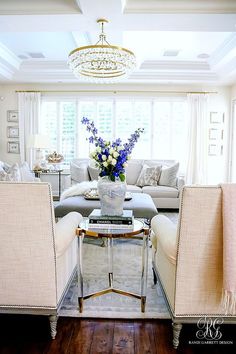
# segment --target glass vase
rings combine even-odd
[[[125,198],[126,190],[126,183],[119,180],[114,181],[114,182],[109,179],[109,178],[105,176],[106,177],[99,178],[97,187],[100,200],[101,208],[101,215],[114,216],[119,216],[123,214],[123,206]]]

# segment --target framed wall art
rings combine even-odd
[[[19,127],[17,126],[8,126],[7,129],[7,137],[10,138],[19,138]]]
[[[8,110],[7,113],[7,121],[10,122],[14,122],[14,123],[18,122],[18,111],[14,110]]]
[[[220,112],[210,112],[210,123],[219,123],[217,124],[222,123],[220,124],[224,123],[224,113]]]
[[[11,141],[13,142],[9,142],[7,143],[8,149],[8,153],[13,153],[18,154],[20,153],[20,149],[19,142]]]
[[[209,140],[219,140],[223,139],[223,130],[221,129],[214,128],[210,128],[209,131]]]

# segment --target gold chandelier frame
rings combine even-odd
[[[98,19],[97,23],[101,24],[101,33],[99,37],[99,41],[95,45],[83,46],[75,49],[70,52],[69,57],[69,65],[75,75],[80,77],[83,76],[96,79],[102,79],[102,81],[121,77],[125,77],[134,69],[136,65],[136,61],[135,56],[133,52],[127,49],[120,46],[111,45],[107,42],[105,33],[104,32],[104,23],[109,22],[105,19]]]

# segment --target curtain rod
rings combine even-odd
[[[19,93],[27,92],[30,93],[38,93],[36,92],[45,93],[115,93],[113,94],[120,93],[162,93],[181,94],[216,94],[219,92],[213,91],[166,91],[150,90],[146,91],[140,90],[17,90],[14,92]]]

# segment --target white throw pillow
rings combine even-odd
[[[179,163],[177,163],[169,167],[163,168],[162,167],[161,174],[158,184],[163,186],[176,187],[176,179],[179,167]]]
[[[91,180],[93,181],[94,180],[98,180],[100,171],[98,168],[94,167],[93,167],[89,165],[88,168],[89,175]]]
[[[144,164],[144,165],[136,183],[136,185],[141,186],[139,187],[148,186],[157,186],[158,181],[160,177],[161,171],[161,165],[158,165],[154,167],[149,167],[148,165]]]
[[[88,161],[84,160],[85,161],[78,161],[78,163],[76,160],[72,161],[70,165],[71,179],[79,183],[80,182],[87,181],[89,180],[88,167]]]
[[[17,182],[21,181],[21,177],[18,164],[16,163],[9,167],[7,171],[3,170],[0,171],[0,181],[15,181]]]
[[[34,175],[31,171],[27,162],[24,162],[19,165],[19,169],[21,177],[21,181],[26,182],[33,182],[35,181],[35,177]]]

